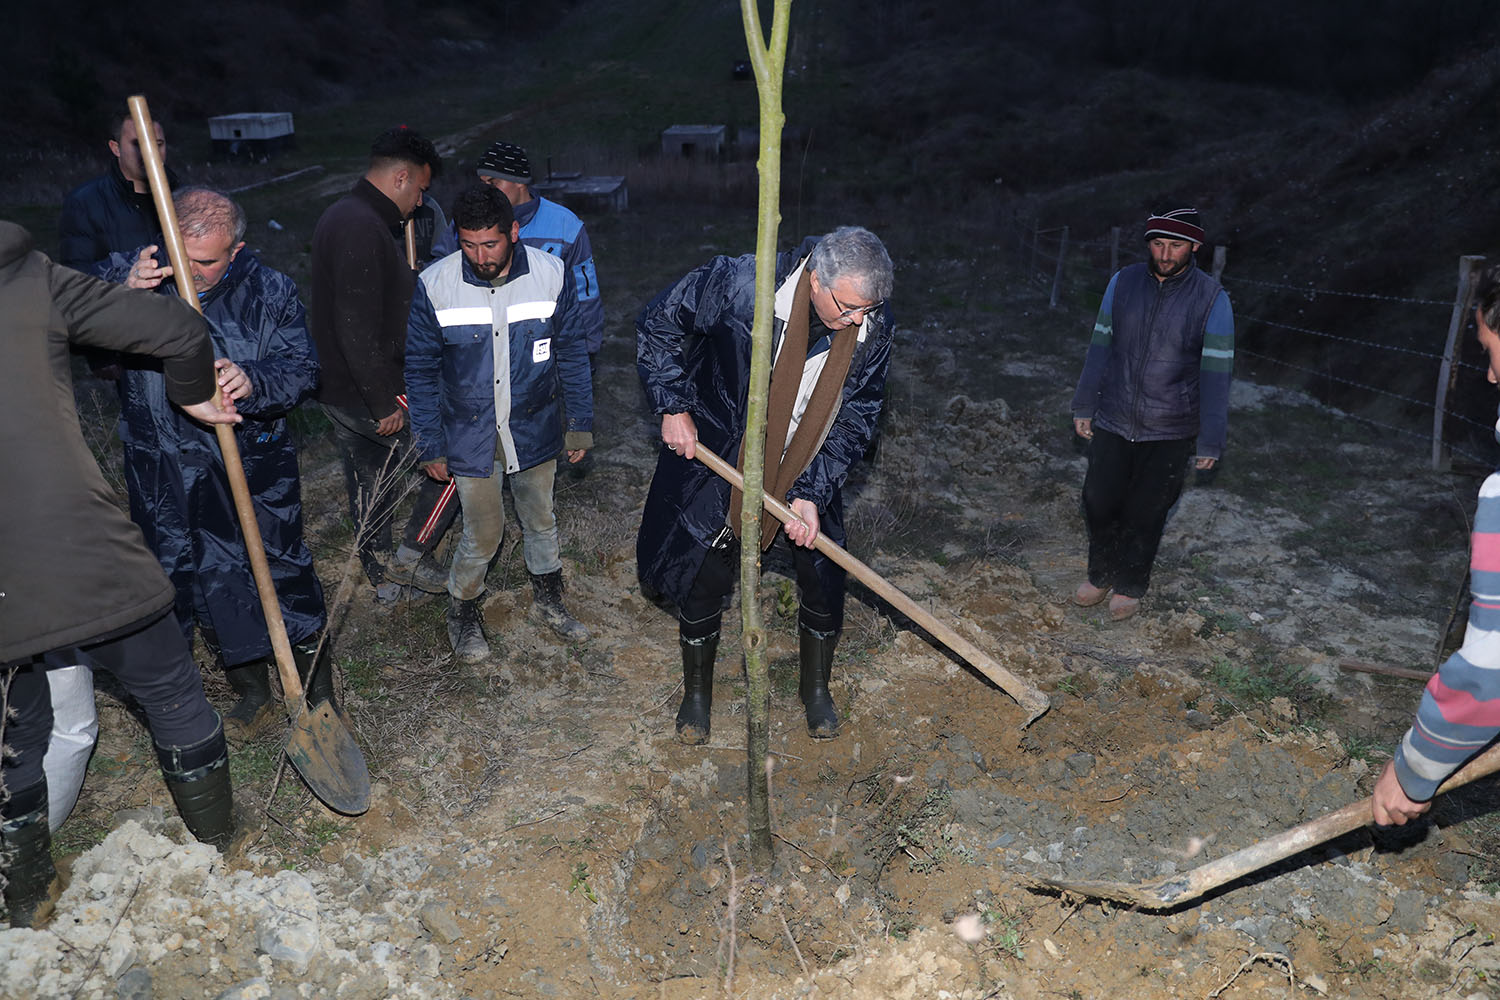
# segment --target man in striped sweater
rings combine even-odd
[[[1089,536],[1088,575],[1072,599],[1080,606],[1093,606],[1110,596],[1110,617],[1119,621],[1134,614],[1149,585],[1150,573],[1170,509],[1181,493],[1190,456],[1198,470],[1213,469],[1224,448],[1233,353],[1233,318],[1229,300],[1219,283],[1196,267],[1193,256],[1205,238],[1195,209],[1181,209],[1149,217],[1145,232],[1150,260],[1123,268],[1112,277],[1103,298],[1071,409],[1076,433],[1091,443],[1082,499]]]
[[[1428,683],[1412,725],[1378,778],[1372,799],[1375,823],[1400,825],[1428,810],[1440,783],[1500,735],[1500,472],[1492,473],[1481,486],[1474,522],[1471,553],[1471,583],[1473,598],[1463,647],[1450,656]],[[1500,264],[1486,269],[1480,284],[1476,314],[1477,336],[1488,357],[1490,383],[1500,383]]]

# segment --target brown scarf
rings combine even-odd
[[[804,267],[796,288],[779,353],[771,375],[767,420],[763,483],[765,494],[784,502],[794,482],[810,465],[834,418],[856,344],[858,325],[853,324],[833,333],[828,358],[816,382],[806,410],[790,442],[783,448],[807,359],[809,332],[811,270]],[[738,538],[741,532],[742,491],[735,489],[731,491],[730,524]],[[777,531],[762,531],[761,547],[764,552],[774,540]],[[744,450],[743,441],[737,465],[743,476]]]

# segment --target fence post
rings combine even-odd
[[[1110,257],[1110,274],[1113,275],[1119,270],[1119,249],[1121,229],[1119,226],[1113,226],[1111,230]]]
[[[1460,258],[1457,290],[1437,381],[1432,443],[1432,470],[1437,471],[1444,469],[1449,458],[1443,445],[1443,434],[1446,400],[1456,373],[1457,334],[1466,326],[1474,291],[1475,276],[1486,260],[1481,255],[1465,255]]]
[[[1063,271],[1064,261],[1068,247],[1069,235],[1069,227],[1065,225],[1062,229],[1061,239],[1050,298],[1050,308],[1057,308]]]
[[[1225,268],[1227,261],[1227,247],[1221,245],[1217,245],[1214,250],[1212,266],[1212,275],[1215,280],[1219,281]]]

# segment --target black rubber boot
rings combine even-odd
[[[159,763],[169,791],[184,823],[196,839],[226,852],[234,836],[235,828],[228,756],[222,722],[212,735],[196,744],[184,747],[155,745]]]
[[[3,807],[3,817],[0,821],[0,859],[5,862],[4,873],[6,882],[3,895],[11,927],[40,927],[50,918],[60,889],[58,876],[50,855],[47,787],[45,781],[14,793]]]
[[[562,603],[563,585],[561,569],[545,574],[530,574],[534,597],[533,615],[560,637],[570,641],[582,641],[591,638],[588,629],[569,614]]]
[[[224,714],[223,720],[226,733],[237,738],[247,738],[253,734],[269,713],[271,702],[271,690],[269,678],[269,663],[263,659],[226,669],[225,676],[231,688],[239,697],[235,704]]]
[[[304,697],[310,711],[325,700],[336,713],[340,710],[335,699],[331,658],[325,651],[324,655],[318,655],[319,638],[315,636],[292,646],[293,657],[304,692]]]
[[[679,641],[682,655],[684,682],[684,697],[676,719],[676,732],[678,741],[686,745],[701,745],[708,741],[710,734],[713,676],[715,659],[720,636],[718,615],[711,620],[712,631],[694,636],[680,633]],[[684,623],[681,632],[700,631]]]
[[[839,636],[837,631],[819,632],[799,622],[800,652],[800,678],[799,693],[805,708],[809,734],[816,739],[832,739],[837,737],[839,721],[836,710],[828,689],[833,655]]]

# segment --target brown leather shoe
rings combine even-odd
[[[1109,607],[1111,620],[1122,621],[1129,618],[1135,614],[1139,607],[1139,599],[1117,594],[1110,599]]]
[[[1109,588],[1102,588],[1096,587],[1086,579],[1077,589],[1072,599],[1074,604],[1081,607],[1090,607],[1098,604],[1109,595]]]

